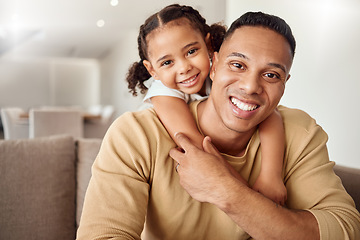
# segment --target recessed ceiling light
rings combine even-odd
[[[111,0],[110,2],[111,6],[117,6],[119,2],[117,1],[119,0]]]
[[[105,25],[105,21],[102,19],[101,19],[97,21],[97,26],[100,28],[104,26]]]

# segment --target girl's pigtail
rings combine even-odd
[[[128,92],[132,93],[133,96],[137,96],[137,88],[141,89],[140,90],[140,93],[143,94],[146,92],[147,88],[144,84],[144,81],[148,80],[151,76],[148,72],[144,65],[142,61],[138,62],[136,62],[131,65],[127,74],[126,79],[128,83],[128,88],[131,90]]]
[[[129,69],[126,79],[128,83],[129,92],[132,93],[133,96],[137,96],[137,89],[139,89],[141,94],[144,94],[147,90],[148,88],[144,85],[144,81],[148,80],[151,76],[144,65],[143,62],[144,59],[147,59],[146,55],[147,47],[146,40],[146,36],[148,32],[146,31],[146,27],[149,23],[148,22],[152,19],[156,19],[157,14],[153,14],[148,20],[146,20],[145,24],[141,25],[140,28],[139,34],[137,39],[138,43],[138,46],[139,56],[141,60],[132,64]]]
[[[218,52],[223,41],[224,40],[224,36],[226,32],[226,28],[225,26],[220,24],[221,23],[211,24],[210,28],[211,44],[214,51],[217,52]]]

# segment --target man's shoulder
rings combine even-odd
[[[132,111],[126,112],[121,115],[115,120],[113,124],[118,126],[121,125],[121,126],[128,125],[143,125],[145,126],[152,123],[159,123],[160,121],[155,111],[152,107],[137,111]]]
[[[283,119],[285,129],[290,129],[294,132],[300,132],[309,133],[313,131],[317,131],[319,130],[324,133],[326,134],[321,127],[317,124],[316,120],[303,110],[281,106],[282,105],[278,106],[278,110],[280,113]]]
[[[155,139],[160,139],[167,138],[168,134],[165,128],[153,108],[148,108],[143,110],[131,112],[125,112],[115,120],[108,130],[109,137],[114,138],[131,138],[134,142],[137,139],[141,139],[149,141],[158,141]]]
[[[305,126],[314,122],[315,121],[308,113],[304,111],[299,109],[291,108],[281,105],[278,106],[278,111],[279,111],[282,117],[284,122],[286,121],[287,122]]]

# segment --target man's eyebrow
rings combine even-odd
[[[284,73],[286,73],[286,69],[285,66],[282,65],[277,63],[270,63],[267,65],[281,69]]]
[[[192,42],[186,45],[181,49],[184,50],[199,43],[198,41],[193,41],[195,42]],[[155,62],[160,62],[165,59],[170,57],[170,55],[165,55],[161,57]]]
[[[238,57],[248,60],[250,59],[245,55],[241,53],[237,52],[233,52],[229,54],[228,57]]]
[[[237,52],[233,52],[229,54],[228,57],[237,57],[242,58],[248,60],[250,60],[247,56],[241,53]],[[282,65],[277,63],[269,63],[268,66],[275,67],[280,69],[285,73],[286,73],[286,69],[285,66]]]

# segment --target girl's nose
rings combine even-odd
[[[179,63],[179,73],[182,74],[186,74],[191,70],[192,66],[188,60],[185,59],[183,60]]]

